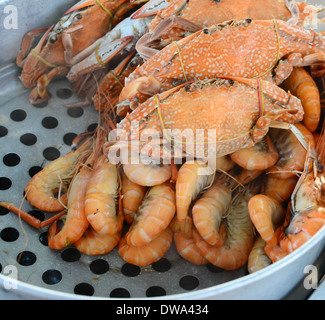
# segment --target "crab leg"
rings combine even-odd
[[[144,5],[131,16],[131,19],[137,19],[146,17],[151,16],[155,16],[158,12],[159,10],[164,9],[170,4],[170,2],[166,0],[151,0]]]
[[[76,64],[71,68],[69,73],[68,78],[72,83],[80,76],[88,73],[102,68],[119,53],[123,50],[128,43],[132,41],[133,37],[131,36],[126,36],[126,37],[119,39],[107,44],[101,46],[93,52],[87,58]]]
[[[139,54],[144,60],[148,60],[155,54],[160,50],[149,48],[148,45],[149,44],[163,35],[166,34],[171,30],[176,27],[192,32],[196,32],[202,29],[195,24],[183,18],[175,16],[170,17],[164,20],[156,27],[152,33],[147,33],[137,41],[136,49]]]
[[[39,78],[37,82],[37,86],[31,91],[30,97],[29,99],[31,104],[38,104],[44,101],[49,99],[51,95],[50,94],[47,90],[47,87],[52,80],[54,78],[58,76],[62,76],[66,74],[68,72],[68,68],[64,66],[60,66],[50,70],[50,71]]]
[[[16,59],[16,64],[20,67],[22,68],[24,64],[24,60],[32,48],[32,45],[35,38],[41,34],[44,33],[50,29],[48,28],[38,28],[40,29],[35,29],[25,34],[22,40],[21,47]]]

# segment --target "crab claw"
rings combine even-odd
[[[153,76],[150,76],[146,77],[142,77],[138,78],[127,85],[123,88],[120,94],[119,98],[119,102],[121,103],[126,100],[130,100],[134,98],[138,93],[140,93],[151,96],[159,92],[161,87],[161,83],[154,77]]]
[[[67,76],[69,81],[74,82],[81,76],[100,69],[104,68],[106,64],[119,54],[133,39],[133,36],[127,36],[108,43],[102,43],[89,56],[80,62],[72,66]]]
[[[135,12],[132,14],[131,19],[137,19],[146,17],[151,16],[153,16],[157,14],[159,10],[166,8],[170,3],[168,1],[164,0],[151,0],[148,2]]]

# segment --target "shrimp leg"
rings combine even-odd
[[[10,203],[6,202],[0,202],[0,206],[1,206],[15,213],[25,221],[32,226],[38,229],[43,228],[51,224],[55,221],[59,219],[64,215],[67,213],[66,209],[56,214],[48,219],[44,221],[41,221],[28,213],[22,210],[16,206]]]

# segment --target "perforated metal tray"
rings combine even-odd
[[[31,284],[64,292],[86,294],[106,297],[115,296],[145,297],[157,294],[168,295],[206,288],[245,275],[245,268],[232,272],[225,272],[211,266],[203,266],[197,267],[181,259],[172,247],[162,260],[149,267],[141,268],[127,264],[118,255],[116,249],[107,255],[91,257],[80,253],[73,247],[58,251],[50,250],[46,244],[46,228],[37,230],[24,223],[20,225],[18,217],[2,208],[0,212],[0,262],[3,269],[8,264],[17,266],[20,280]],[[23,198],[24,189],[32,175],[51,161],[71,150],[71,139],[82,132],[93,130],[97,125],[98,114],[93,107],[79,108],[65,108],[63,104],[79,100],[72,92],[70,83],[65,80],[56,81],[49,87],[53,97],[47,102],[36,106],[29,104],[28,99],[30,91],[24,89],[15,77],[18,70],[14,66],[6,69],[7,73],[2,82],[7,84],[16,95],[8,100],[4,97],[0,98],[7,101],[2,104],[0,110],[0,139],[1,143],[0,160],[0,199],[22,206],[23,210],[30,212],[34,209]],[[31,212],[41,217],[45,214],[35,210]],[[25,252],[18,264],[17,259],[21,252]]]
[[[283,260],[255,274],[247,275],[247,266],[232,272],[222,270],[211,265],[197,266],[180,258],[173,245],[162,259],[149,267],[141,268],[125,263],[119,256],[116,249],[106,255],[92,257],[79,253],[73,246],[64,250],[56,251],[49,249],[46,243],[46,229],[36,230],[25,223],[21,224],[17,216],[1,207],[0,212],[0,288],[7,289],[13,275],[11,265],[18,270],[18,278],[17,287],[8,291],[12,294],[23,298],[56,299],[118,299],[122,298],[141,299],[153,298],[166,299],[282,299],[298,284],[305,278],[304,267],[313,264],[320,254],[325,243],[325,230],[321,230],[313,239]],[[36,106],[31,105],[28,101],[30,91],[23,88],[18,78],[19,70],[12,62],[6,62],[0,70],[0,200],[22,205],[23,210],[31,212],[32,208],[26,201],[22,202],[25,187],[33,175],[50,161],[70,151],[72,138],[78,134],[96,128],[98,114],[92,107],[68,109],[62,104],[73,102],[78,99],[72,92],[70,83],[64,79],[55,81],[48,87],[53,96],[47,103]],[[33,211],[38,217],[45,218],[42,212]],[[36,5],[40,2],[33,0],[30,5]]]

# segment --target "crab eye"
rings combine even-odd
[[[57,41],[57,37],[58,36],[54,35],[49,38],[49,42],[53,44],[54,43]]]
[[[82,20],[82,15],[83,14],[79,13],[75,15],[73,19],[76,21],[80,20],[81,18]]]

